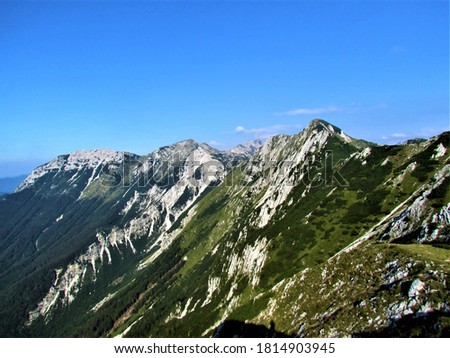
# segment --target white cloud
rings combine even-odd
[[[312,115],[328,113],[343,111],[343,107],[333,106],[327,106],[329,107],[311,108],[300,108],[280,113],[277,114],[280,115],[295,116],[302,115]]]
[[[412,136],[404,133],[397,132],[392,134],[386,135],[381,136],[380,138],[385,144],[394,145],[399,144],[403,142],[408,138],[412,138],[410,137]]]
[[[352,113],[356,112],[365,111],[369,111],[386,108],[388,106],[384,103],[373,105],[367,105],[353,104],[346,106],[338,106],[332,105],[324,107],[310,108],[300,108],[279,113],[276,113],[276,115],[292,116],[307,115],[316,115],[329,113],[342,112]]]
[[[280,125],[274,125],[265,127],[248,129],[242,126],[238,126],[235,128],[235,132],[250,135],[257,139],[267,139],[275,135],[294,129],[304,128],[298,124],[290,125],[286,125],[282,124]]]
[[[449,128],[442,128],[441,130],[434,128],[428,127],[430,128],[424,128],[420,130],[416,130],[408,133],[398,132],[388,135],[384,135],[379,138],[385,141],[389,144],[397,144],[403,142],[407,139],[416,138],[429,138],[440,134],[444,132]]]
[[[426,128],[418,131],[414,131],[409,133],[398,132],[388,135],[384,135],[380,137],[385,143],[390,144],[398,144],[403,142],[408,139],[415,138],[429,138],[433,136],[437,135],[445,131],[446,129],[439,130],[435,128]]]

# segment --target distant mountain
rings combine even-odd
[[[411,138],[413,139],[409,139],[403,142],[404,145],[411,145],[418,144],[426,142],[426,140],[422,138]]]
[[[297,135],[277,135],[262,143],[247,144],[230,151],[220,151],[190,140],[163,147],[145,156],[108,150],[80,151],[60,156],[33,171],[16,192],[0,200],[0,336],[115,337],[211,337],[231,336],[296,337],[448,336],[450,308],[450,194],[449,131],[428,140],[401,145],[378,145],[351,137],[335,126],[322,120],[314,120]]]
[[[20,175],[20,176],[1,178],[0,179],[0,195],[10,193],[14,191],[22,182],[26,177],[28,175]]]
[[[233,154],[247,156],[251,156],[262,146],[264,142],[261,140],[254,140],[250,141],[246,142],[248,143],[238,145],[229,150],[228,152]]]

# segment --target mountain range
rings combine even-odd
[[[60,156],[34,170],[13,193],[0,199],[0,337],[295,337],[438,337],[450,335],[449,275],[450,271],[450,193],[449,132],[424,140],[413,140],[400,145],[380,145],[351,137],[335,126],[322,120],[314,120],[297,135],[277,135],[264,142],[254,141],[223,152],[190,139],[164,147],[144,156],[104,149],[75,152]]]
[[[28,175],[19,175],[21,176],[8,177],[0,178],[0,196],[14,192],[17,187],[21,184],[26,177]]]

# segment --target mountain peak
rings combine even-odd
[[[256,150],[260,148],[264,143],[262,140],[256,139],[258,140],[253,140],[249,141],[244,144],[240,144],[230,149],[228,152],[232,154],[249,156],[249,157],[253,155],[256,151]]]
[[[117,161],[121,160],[123,156],[123,152],[115,151],[111,149],[107,149],[103,148],[104,149],[84,150],[77,150],[70,153],[67,159],[69,163],[72,162],[86,162],[90,163],[95,162],[95,163],[102,162],[108,162]]]
[[[174,145],[181,146],[187,146],[198,145],[198,144],[195,140],[191,139],[185,139],[187,140],[183,140],[175,143]]]
[[[307,129],[311,130],[318,129],[320,130],[324,128],[330,131],[331,132],[339,133],[343,131],[341,129],[322,119],[314,119],[308,124]]]
[[[412,139],[405,140],[403,143],[403,145],[413,145],[420,144],[426,142],[426,139],[422,138],[410,138]]]
[[[318,125],[320,124],[325,125],[329,125],[330,123],[320,118],[316,118],[312,120],[311,120],[309,124],[307,125],[310,126]]]
[[[332,135],[347,143],[348,143],[360,149],[367,148],[365,147],[377,145],[373,143],[362,140],[356,139],[346,134],[343,130],[336,126],[322,119],[313,119],[308,125],[305,129],[305,131],[310,132],[314,131],[319,132],[325,130]]]
[[[199,143],[192,139],[187,139],[175,143],[171,145],[161,147],[159,150],[169,148],[178,150],[182,149],[189,150],[195,150],[199,145]]]
[[[165,156],[166,155],[170,155],[175,152],[181,154],[183,153],[187,155],[189,153],[197,149],[200,145],[199,143],[192,139],[187,139],[175,143],[170,145],[163,146],[159,148],[154,152],[149,154],[158,155],[156,156],[161,155]]]

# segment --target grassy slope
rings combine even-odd
[[[273,319],[276,329],[289,334],[299,334],[305,337],[316,337],[368,335],[391,328],[391,334],[398,336],[438,336],[442,330],[449,330],[450,324],[441,304],[449,301],[449,276],[450,268],[448,250],[421,245],[373,244],[369,243],[338,258],[307,271],[298,274],[274,288],[272,293],[275,304],[269,303],[269,307],[254,321],[268,325]],[[408,331],[396,331],[395,326],[400,322],[393,313],[395,305],[410,305],[410,312],[406,315],[412,318],[416,314],[417,324],[411,324]],[[431,328],[420,324],[420,309],[426,314],[427,307],[441,314],[436,318],[441,327],[436,327],[434,331],[426,331]],[[409,292],[412,283],[417,279],[424,283],[425,287],[418,297],[410,297]]]

